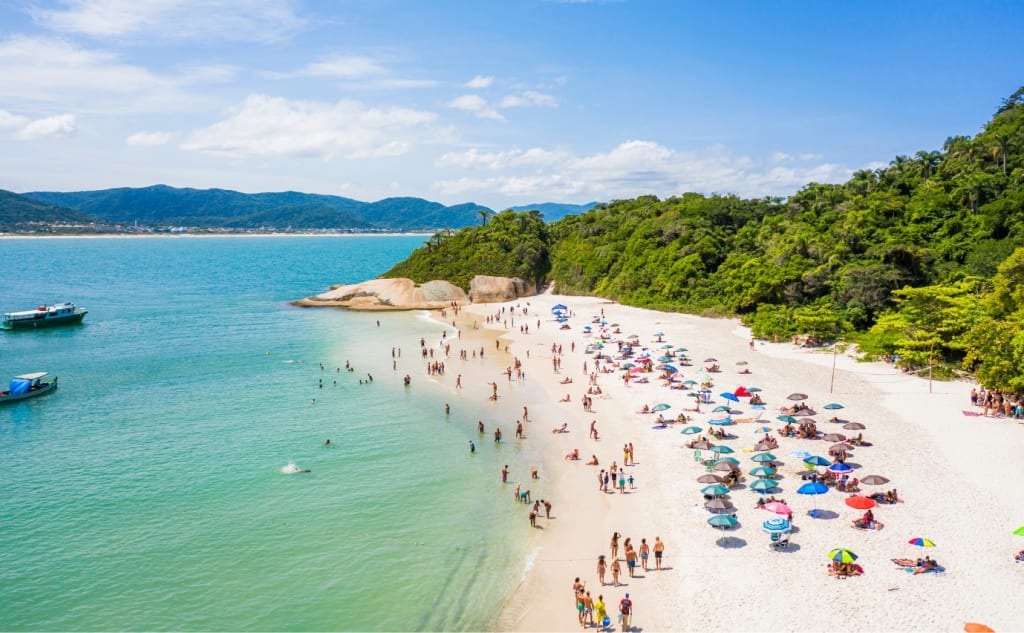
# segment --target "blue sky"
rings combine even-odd
[[[898,155],[939,148],[947,135],[975,135],[1005,97],[1024,84],[1024,2],[760,2],[340,0],[0,0],[0,189],[65,191],[154,184],[259,191],[298,190],[372,200],[408,194],[450,204],[472,201],[498,209],[542,200],[579,203],[654,194],[662,198],[688,191],[756,196],[790,194],[809,182],[843,182],[857,169],[879,167]]]

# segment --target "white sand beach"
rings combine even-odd
[[[511,631],[546,631],[579,629],[572,580],[579,576],[595,599],[602,593],[615,629],[618,602],[628,592],[634,603],[634,631],[827,631],[961,631],[967,622],[981,622],[998,631],[1024,630],[1024,619],[1016,603],[1024,569],[1012,556],[1024,547],[1024,539],[1011,533],[1024,523],[1024,460],[1024,426],[1013,420],[968,416],[970,383],[929,382],[899,372],[883,363],[861,363],[844,355],[799,348],[789,342],[749,344],[749,332],[736,321],[710,319],[624,307],[601,299],[547,294],[504,304],[478,304],[464,308],[456,319],[465,348],[483,340],[491,351],[496,333],[511,355],[492,357],[494,376],[464,376],[465,397],[484,397],[512,356],[523,362],[525,380],[500,384],[500,415],[513,421],[529,406],[528,442],[539,456],[544,495],[554,503],[551,520],[541,518],[533,538],[538,548],[517,590],[504,607],[496,627]],[[779,489],[772,492],[793,508],[793,529],[787,549],[773,550],[760,525],[775,514],[754,506],[760,495],[742,485],[729,493],[740,527],[726,531],[710,527],[698,479],[707,469],[684,444],[696,436],[680,434],[683,423],[654,430],[655,415],[637,413],[644,404],[669,403],[664,415],[671,419],[695,403],[685,390],[670,390],[652,373],[648,384],[624,384],[621,368],[600,374],[591,414],[580,404],[595,360],[583,351],[596,338],[599,325],[591,322],[603,309],[606,323],[619,325],[605,351],[615,357],[615,340],[632,335],[657,358],[664,343],[685,348],[694,365],[680,368],[684,379],[700,379],[709,356],[718,360],[711,400],[691,422],[706,432],[714,405],[733,404],[739,419],[758,416],[745,399],[730,404],[718,395],[742,386],[759,388],[766,405],[760,420],[723,427],[737,438],[713,442],[731,447],[744,472],[758,465],[750,459],[764,424],[778,440]],[[779,437],[777,416],[792,392],[804,392],[820,431],[852,436],[859,432],[874,445],[854,448],[847,460],[858,478],[874,473],[892,480],[886,485],[860,487],[864,494],[896,489],[903,502],[871,509],[884,530],[856,530],[851,522],[864,513],[847,506],[843,491],[810,496],[797,494],[804,466],[797,450],[828,457],[829,441]],[[596,569],[598,555],[610,556],[609,539],[616,530],[638,547],[642,538],[665,542],[664,570],[628,574],[623,561],[620,587],[599,585]],[[608,495],[598,489],[597,472],[623,459],[623,444],[635,446],[635,489]],[[865,573],[848,579],[828,575],[829,552],[837,547],[853,551]],[[918,559],[928,554],[946,570],[915,575],[891,562],[896,558]],[[485,325],[485,317],[516,306],[529,308],[527,319],[517,310],[513,321]],[[564,303],[574,315],[562,330],[552,317],[551,306]],[[865,424],[864,431],[849,431],[827,420],[833,416]],[[562,346],[560,374],[553,370],[551,345]],[[917,536],[935,541],[932,549],[909,544]],[[601,439],[588,439],[589,425],[594,419]],[[583,459],[568,462],[563,455],[578,448]],[[522,524],[507,528],[530,530],[525,505]],[[842,403],[842,410],[825,411],[824,404]],[[569,433],[550,433],[565,421]],[[807,515],[811,509],[823,510],[819,519]],[[594,454],[601,466],[584,464]],[[443,382],[454,388],[454,372]],[[504,432],[511,439],[514,422]]]

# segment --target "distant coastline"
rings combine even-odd
[[[375,232],[234,232],[216,233],[212,232],[192,233],[131,233],[127,232],[119,233],[71,234],[34,234],[0,233],[0,239],[95,239],[128,238],[156,239],[165,238],[175,239],[188,238],[245,238],[254,237],[261,238],[294,237],[388,237],[415,236],[431,236],[432,232],[411,231],[407,232]]]

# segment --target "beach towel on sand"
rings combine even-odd
[[[982,415],[980,412],[966,410],[962,410],[963,415],[973,417],[978,417]]]

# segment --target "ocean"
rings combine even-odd
[[[291,307],[288,301],[379,275],[424,242],[424,236],[35,239],[0,239],[0,312],[67,300],[90,310],[81,326],[0,333],[0,380],[35,370],[59,376],[59,389],[50,396],[0,407],[0,630],[366,631],[481,630],[492,628],[505,599],[519,582],[531,547],[523,513],[496,486],[502,463],[526,473],[528,459],[511,443],[496,445],[477,436],[476,421],[494,415],[487,402],[458,401],[447,419],[443,410],[452,395],[425,375],[418,339],[438,342],[443,328],[418,312],[379,314]],[[392,369],[392,346],[404,352]],[[410,389],[401,384],[406,372],[414,378]]]

